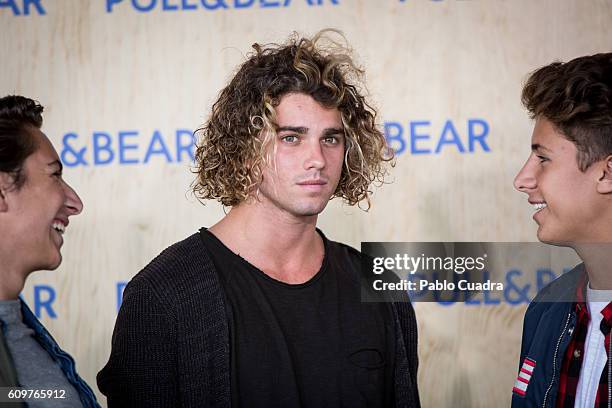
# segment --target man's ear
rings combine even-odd
[[[8,206],[6,198],[7,193],[9,188],[11,184],[11,180],[8,174],[0,171],[0,213],[8,211]]]
[[[612,194],[612,155],[608,155],[603,162],[604,165],[603,170],[597,184],[597,192],[601,194]]]

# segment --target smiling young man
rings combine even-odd
[[[419,407],[417,384],[417,339],[415,315],[410,303],[369,303],[360,301],[360,252],[326,238],[316,227],[317,218],[332,197],[343,198],[350,206],[369,199],[369,184],[384,177],[386,164],[392,155],[375,123],[375,113],[357,87],[361,76],[345,49],[332,42],[325,48],[325,34],[311,39],[292,37],[285,45],[254,46],[255,50],[220,95],[203,130],[196,154],[198,177],[193,188],[201,199],[216,199],[231,210],[218,223],[168,248],[128,284],[117,322],[109,362],[98,375],[99,388],[108,398],[109,406],[242,407]]]
[[[51,390],[55,393],[47,399],[32,399],[27,402],[34,407],[98,407],[94,393],[76,372],[75,363],[71,356],[64,352],[19,296],[29,275],[37,270],[52,270],[58,268],[62,259],[63,235],[69,223],[69,217],[77,215],[82,211],[83,205],[79,197],[62,177],[62,165],[56,151],[47,137],[41,130],[43,107],[31,99],[12,95],[0,98],[0,350],[0,406],[6,406],[9,387],[21,387],[32,390]]]
[[[537,236],[540,241],[573,248],[582,260],[581,264],[543,289],[529,306],[525,316],[519,373],[513,392],[512,407],[609,407],[612,403],[612,367],[610,335],[612,318],[612,52],[578,58],[566,63],[554,63],[539,69],[530,76],[523,90],[522,101],[536,121],[532,137],[532,153],[515,180],[515,187],[526,194],[536,211],[533,217],[538,226]]]

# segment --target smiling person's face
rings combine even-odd
[[[44,269],[51,270],[58,267],[62,259],[60,250],[63,243],[63,233],[68,225],[70,216],[79,214],[82,210],[83,205],[77,194],[62,178],[62,166],[57,153],[46,136],[39,129],[31,128],[32,136],[36,139],[37,149],[24,161],[23,168],[25,183],[19,188],[4,188],[3,193],[3,207],[4,231],[1,240],[7,240],[13,256],[20,262],[21,269],[26,272]]]
[[[263,170],[263,180],[259,187],[259,199],[265,205],[271,205],[275,209],[295,217],[306,217],[318,215],[325,207],[336,190],[342,171],[345,141],[340,112],[336,109],[324,107],[308,95],[300,93],[293,93],[283,96],[279,104],[275,109],[278,128],[270,165]]]
[[[515,178],[514,185],[516,189],[527,194],[529,203],[533,204],[535,212],[533,218],[538,225],[537,237],[540,241],[553,244],[570,245],[580,242],[599,242],[606,237],[605,229],[610,229],[609,225],[602,225],[602,215],[611,212],[609,195],[598,193],[598,183],[601,179],[605,165],[604,161],[591,164],[584,172],[579,169],[577,161],[577,147],[567,139],[545,118],[538,118],[533,131],[532,140],[532,152],[527,161]]]

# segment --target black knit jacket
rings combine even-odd
[[[113,333],[111,354],[108,363],[98,374],[97,381],[100,391],[108,397],[108,407],[230,407],[230,338],[223,291],[213,264],[198,233],[166,249],[132,279],[125,289],[122,304]],[[417,329],[414,311],[410,303],[393,303],[396,331],[395,407],[420,407],[417,385]]]

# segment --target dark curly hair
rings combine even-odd
[[[26,158],[36,150],[37,146],[36,140],[31,132],[31,128],[41,128],[43,119],[42,118],[43,107],[34,100],[22,96],[11,95],[0,98],[0,171],[9,175],[14,188],[18,189],[22,187],[25,181],[25,177],[23,171],[23,165]]]
[[[534,71],[529,77],[522,91],[522,102],[533,118],[543,117],[552,123],[565,137],[577,146],[577,160],[579,168],[584,171],[592,164],[612,154],[612,53],[602,53],[596,55],[580,57],[565,63],[556,62]]]
[[[275,109],[282,97],[290,93],[305,93],[327,108],[337,108],[341,115],[346,140],[345,157],[342,173],[334,197],[341,197],[352,206],[365,200],[369,209],[370,185],[374,182],[383,183],[387,171],[386,162],[393,164],[393,152],[387,145],[383,134],[376,126],[376,111],[368,103],[359,88],[364,72],[354,64],[347,46],[333,39],[329,34],[334,34],[344,41],[341,32],[333,30],[323,30],[310,39],[299,37],[295,32],[285,44],[253,45],[254,51],[240,67],[230,83],[221,92],[212,109],[212,114],[203,127],[196,132],[200,136],[195,156],[197,178],[192,185],[198,199],[217,199],[225,206],[234,206],[250,198],[262,180],[262,168],[270,164],[270,152],[276,136]]]

